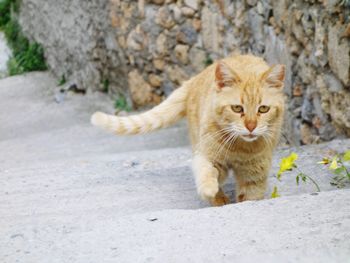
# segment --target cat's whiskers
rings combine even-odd
[[[224,159],[226,162],[227,154],[228,154],[230,149],[231,149],[231,147],[235,142],[237,140],[238,136],[237,134],[233,133],[233,138],[232,136],[231,141],[228,146],[224,155]]]
[[[225,133],[219,138],[213,141],[210,147],[212,147],[212,152],[216,153],[215,154],[213,158],[215,161],[216,159],[224,146],[231,135],[232,132],[230,128],[226,128],[225,131]],[[225,135],[226,137],[222,143],[221,141]],[[213,146],[215,143],[215,149]]]
[[[219,140],[220,140],[225,136],[227,136],[228,132],[230,132],[227,127],[224,128],[219,130],[213,133],[208,133],[201,138],[197,147],[196,146],[196,151],[201,149],[200,148],[203,146],[205,147],[207,142],[211,140],[212,141],[210,145],[211,148],[213,144],[214,144]],[[219,138],[217,137],[220,136]]]
[[[263,134],[262,135],[262,136],[264,140],[271,149],[273,148],[273,143],[272,141],[273,135],[272,131],[268,130]]]
[[[225,147],[232,139],[236,135],[233,129],[232,128],[231,126],[229,129],[230,133],[228,137],[226,138],[225,139],[223,143],[221,145],[219,144],[221,146],[216,152],[214,157],[215,161],[217,158],[221,153],[221,152]],[[226,150],[227,151],[228,147]]]

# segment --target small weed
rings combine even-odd
[[[339,188],[345,187],[345,185],[350,183],[350,171],[349,167],[350,161],[350,149],[343,154],[330,157],[324,157],[318,164],[328,165],[328,169],[332,171],[335,176],[331,180],[330,184],[338,187]],[[318,192],[320,191],[320,187],[314,179],[308,175],[302,172],[298,167],[295,162],[298,158],[298,155],[295,153],[291,153],[290,155],[282,159],[280,163],[280,168],[276,176],[278,180],[281,180],[281,175],[287,171],[291,171],[295,168],[298,172],[296,179],[296,184],[299,185],[300,181],[307,182],[305,181],[310,180],[315,186]],[[271,194],[272,199],[280,196],[278,192],[277,186],[274,186],[273,191]]]
[[[109,89],[109,84],[110,84],[108,79],[104,79],[103,82],[103,90],[102,91],[106,93],[108,93]]]
[[[13,1],[11,0],[0,0],[0,28],[1,28],[7,24],[10,21],[11,17],[11,6]]]
[[[280,197],[280,193],[279,195],[277,186],[274,186],[273,191],[271,194],[271,198],[276,198]]]
[[[62,86],[62,85],[66,84],[67,81],[65,75],[63,74],[60,79],[58,83],[58,86]]]
[[[209,65],[213,64],[213,62],[212,58],[209,57],[211,56],[207,56],[205,60],[203,62],[205,66],[209,66]]]
[[[281,180],[281,175],[288,171],[292,171],[294,169],[298,171],[298,173],[296,177],[296,184],[299,185],[300,180],[304,182],[304,183],[308,180],[310,180],[314,185],[318,193],[319,191],[320,193],[320,188],[316,181],[311,177],[300,170],[296,163],[297,158],[298,160],[298,156],[296,153],[292,152],[290,155],[282,159],[280,163],[280,168],[276,176],[278,180]],[[277,186],[274,186],[274,189],[271,195],[271,198],[275,198],[281,196],[278,192]]]
[[[14,11],[19,10],[19,0],[0,0],[0,27],[4,32],[8,44],[12,51],[12,58],[8,62],[8,70],[10,75],[14,75],[19,74],[26,72],[38,70],[46,70],[47,68],[45,61],[43,49],[41,45],[37,43],[31,43],[23,34],[19,24],[15,16],[11,16],[12,9]]]
[[[120,94],[118,98],[115,102],[115,108],[119,110],[129,112],[131,111],[131,107],[129,106],[125,97],[126,96],[124,96]]]
[[[336,155],[332,158],[325,157],[319,164],[328,165],[328,168],[332,171],[335,176],[332,179],[331,184],[339,188],[344,188],[346,183],[350,183],[350,171],[348,167],[347,169],[346,163],[350,162],[350,149],[343,154],[341,155]]]

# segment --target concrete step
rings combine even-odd
[[[3,262],[95,262],[208,262],[322,262],[326,263],[349,262],[350,249],[350,190],[338,190],[314,195],[310,194],[286,197],[255,202],[248,202],[216,208],[193,210],[167,210],[122,216],[118,213],[99,211],[84,213],[78,211],[69,217],[55,214],[48,214],[40,216],[21,218],[21,224],[11,221],[4,225],[1,221],[0,255]]]
[[[297,148],[281,148],[275,152],[270,178],[268,198],[274,185],[278,186],[282,198],[226,206],[222,208],[210,208],[197,197],[195,186],[191,171],[191,153],[188,143],[185,123],[152,134],[132,137],[119,137],[111,135],[90,126],[89,117],[96,109],[113,113],[112,102],[101,93],[93,93],[83,96],[70,93],[62,104],[53,101],[55,82],[47,73],[33,73],[0,81],[0,262],[48,262],[80,262],[256,262],[257,257],[272,262],[275,256],[287,262],[301,262],[319,255],[328,262],[344,262],[343,254],[350,257],[349,244],[349,190],[338,190],[330,185],[331,173],[327,168],[316,164],[323,156],[350,149],[350,140],[334,141],[326,144],[306,146]],[[320,185],[322,192],[317,195],[309,195],[316,190],[310,182],[297,186],[295,181],[296,171],[286,173],[279,182],[275,177],[280,159],[293,151],[299,154],[298,165],[303,172],[313,177]],[[234,186],[231,178],[224,188],[234,202]]]
[[[90,117],[93,112],[100,110],[107,112],[113,112],[113,103],[105,94],[97,93],[90,93],[84,96],[69,93],[66,98],[61,104],[54,101],[55,81],[48,73],[32,73],[24,75],[0,80],[0,150],[6,154],[8,158],[0,158],[2,168],[11,167],[19,162],[30,162],[50,160],[102,153],[111,153],[184,146],[188,145],[188,141],[185,121],[181,122],[176,126],[154,133],[136,137],[117,137],[100,130],[91,126]]]
[[[191,169],[191,153],[189,148],[168,148],[163,149],[111,154],[84,156],[68,159],[60,159],[49,161],[24,161],[2,170],[2,190],[0,194],[0,214],[5,215],[8,220],[13,221],[23,217],[39,216],[43,214],[51,214],[57,216],[65,216],[70,214],[93,213],[97,211],[122,215],[166,209],[195,209],[208,206],[200,201],[197,195]],[[322,191],[337,190],[330,183],[332,176],[331,172],[326,168],[316,164],[326,152],[350,148],[350,140],[345,141],[337,141],[324,145],[305,146],[298,149],[281,149],[276,152],[270,176],[268,198],[272,189],[276,184],[282,196],[316,192],[315,186],[309,182],[296,184],[295,177],[298,171],[293,171],[285,174],[279,182],[275,176],[278,170],[279,162],[282,157],[295,150],[299,155],[299,165],[301,170],[315,179],[318,183]],[[226,189],[234,202],[234,190],[233,180],[229,179]]]

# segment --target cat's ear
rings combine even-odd
[[[269,87],[278,88],[282,88],[284,84],[285,74],[285,65],[279,64],[277,65],[271,66],[269,70],[268,70],[263,74],[262,79],[267,83]]]
[[[241,81],[238,75],[225,63],[223,61],[219,61],[217,64],[215,72],[215,79],[218,91],[219,90],[226,86],[231,86]]]

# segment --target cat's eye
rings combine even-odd
[[[261,113],[267,113],[270,109],[270,107],[265,105],[263,105],[259,107],[258,112]]]
[[[244,111],[243,107],[239,105],[232,105],[231,107],[234,112],[237,113],[243,113]]]

